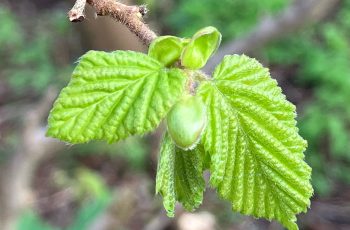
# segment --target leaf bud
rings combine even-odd
[[[187,150],[195,148],[200,139],[203,132],[205,128],[207,121],[206,107],[200,97],[190,95],[186,95],[175,104],[172,108],[168,114],[166,119],[167,123],[167,128],[170,135],[175,144],[180,148],[184,150]]]

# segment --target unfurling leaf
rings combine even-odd
[[[181,64],[185,67],[189,69],[200,69],[206,64],[208,60],[218,48],[221,42],[221,33],[214,27],[205,27],[197,32],[186,46],[181,56]]]
[[[180,69],[167,69],[158,61],[144,54],[130,51],[118,51],[110,53],[90,51],[81,58],[73,73],[71,81],[67,87],[63,89],[55,103],[49,117],[47,135],[72,143],[81,143],[96,139],[102,139],[111,142],[120,140],[135,134],[143,134],[156,128],[183,91],[186,81],[186,77]]]
[[[220,196],[232,202],[233,209],[241,213],[269,219],[276,219],[289,229],[297,229],[295,214],[305,212],[310,203],[310,197],[313,192],[310,182],[311,169],[304,161],[304,151],[307,145],[306,141],[299,136],[295,118],[295,106],[286,100],[275,80],[271,79],[268,70],[264,68],[254,59],[243,56],[234,55],[225,57],[221,64],[216,69],[213,75],[214,81],[203,83],[199,88],[197,94],[201,95],[207,106],[208,116],[208,125],[201,139],[206,151],[210,153],[211,163],[210,169],[211,173],[210,181],[212,186],[216,187]]]
[[[166,66],[169,66],[176,62],[179,59],[183,49],[184,43],[184,39],[172,36],[161,36],[154,40],[151,44],[149,48],[148,55],[156,59],[162,63]]]
[[[167,127],[168,131],[176,146],[184,150],[193,149],[198,143],[206,125],[207,120],[206,109],[205,105],[200,97],[190,95],[186,95],[177,102],[172,108],[168,114],[166,119],[167,121]]]
[[[163,198],[163,205],[167,212],[168,216],[173,217],[174,215],[176,201],[179,201],[187,211],[192,211],[202,203],[203,195],[205,188],[205,182],[202,175],[204,170],[203,167],[204,151],[200,148],[196,148],[195,150],[185,151],[176,147],[168,133],[166,133],[162,141],[158,165],[156,180],[156,193],[160,193]]]

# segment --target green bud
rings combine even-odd
[[[183,43],[182,39],[177,37],[171,36],[160,36],[152,42],[149,48],[148,55],[156,59],[162,63],[166,66],[169,66],[175,63],[179,59],[183,49]]]
[[[213,55],[219,46],[221,42],[221,33],[214,27],[205,27],[197,32],[183,51],[181,57],[181,65],[189,69],[199,69],[203,67],[207,62],[209,58]]]
[[[180,148],[186,150],[193,149],[198,143],[205,128],[207,120],[206,109],[205,105],[200,97],[190,95],[186,95],[172,107],[166,118],[167,122],[167,128],[170,135],[175,144]]]

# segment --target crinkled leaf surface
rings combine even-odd
[[[198,94],[202,96],[207,105],[208,117],[208,125],[202,139],[205,150],[210,153],[211,159],[210,169],[211,173],[211,185],[216,187],[220,196],[232,202],[233,209],[241,213],[269,219],[276,219],[289,229],[298,229],[295,215],[306,210],[310,203],[309,199],[313,192],[310,182],[311,169],[304,161],[304,153],[307,143],[299,136],[295,118],[295,106],[286,100],[275,80],[271,79],[268,70],[264,68],[254,59],[243,56],[234,55],[225,57],[221,64],[216,69],[213,75],[213,81],[202,84],[198,90]]]
[[[162,141],[158,165],[156,181],[156,193],[160,193],[163,198],[163,204],[167,212],[168,216],[173,217],[175,208],[176,201],[179,201],[187,211],[192,211],[202,203],[203,195],[205,188],[205,182],[203,178],[203,164],[204,152],[201,147],[197,147],[196,149],[187,151],[182,150],[176,147],[168,133],[166,133]]]
[[[81,58],[73,73],[72,78],[68,86],[62,90],[49,115],[47,135],[72,143],[81,143],[96,139],[101,139],[113,142],[134,134],[143,134],[156,128],[161,120],[183,91],[187,79],[180,69],[167,69],[158,61],[144,54],[130,51],[118,51],[109,53],[105,52],[90,51]]]

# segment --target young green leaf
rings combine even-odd
[[[204,151],[200,147],[193,150],[187,151],[182,150],[176,147],[168,133],[166,133],[162,141],[158,165],[156,181],[156,193],[160,193],[163,198],[163,204],[167,212],[168,216],[173,217],[174,215],[176,201],[179,201],[187,211],[192,211],[202,203],[203,195],[205,188],[205,182],[202,175],[204,168],[203,170]]]
[[[197,32],[186,46],[181,56],[181,64],[185,67],[189,69],[200,69],[206,64],[208,60],[218,48],[221,42],[221,33],[214,27],[205,27]]]
[[[90,51],[81,58],[73,73],[72,79],[68,86],[64,88],[55,103],[49,117],[47,135],[72,143],[81,143],[96,139],[102,139],[111,142],[119,140],[135,134],[143,134],[156,128],[178,97],[182,94],[186,81],[186,77],[180,69],[167,69],[155,59],[143,54],[130,51],[118,51],[110,53],[94,51]]]
[[[148,55],[156,59],[162,63],[166,66],[169,66],[176,62],[179,59],[182,52],[184,43],[183,44],[183,39],[173,36],[160,36],[152,42],[149,48]]]
[[[203,83],[197,90],[207,105],[208,117],[208,125],[202,139],[205,149],[211,154],[211,185],[216,187],[220,196],[232,202],[233,209],[241,213],[269,219],[276,219],[289,229],[298,229],[295,215],[306,210],[310,203],[309,199],[313,192],[310,182],[311,169],[304,161],[304,153],[307,143],[299,136],[295,118],[295,107],[286,100],[275,80],[271,79],[268,70],[264,68],[254,59],[243,56],[234,55],[225,57],[221,64],[216,69],[213,75],[215,81]]]

